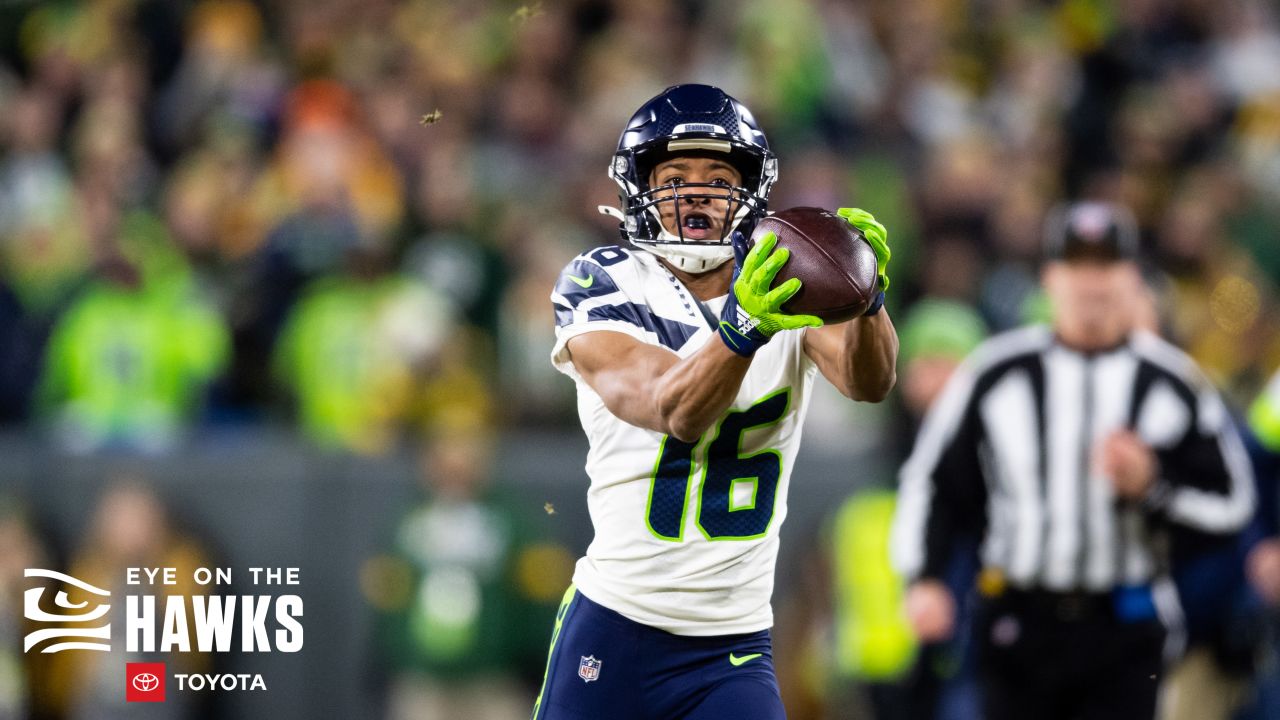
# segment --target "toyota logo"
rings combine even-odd
[[[149,673],[139,673],[132,678],[132,686],[137,690],[141,692],[150,692],[155,690],[159,685],[159,680],[156,675]]]

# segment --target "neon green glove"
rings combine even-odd
[[[814,315],[789,315],[781,311],[781,306],[799,291],[802,282],[795,277],[774,288],[770,287],[779,271],[789,258],[789,250],[785,248],[774,250],[778,239],[774,233],[766,233],[748,253],[743,235],[735,232],[732,239],[735,253],[735,267],[732,287],[719,323],[719,333],[726,345],[737,354],[749,357],[779,331],[807,327],[820,327],[824,322]]]
[[[887,229],[868,212],[858,208],[841,208],[835,213],[845,219],[863,234],[872,248],[876,256],[881,290],[886,292],[890,285],[887,269],[891,256],[890,249],[887,242]]]

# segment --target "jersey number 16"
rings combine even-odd
[[[746,410],[729,412],[715,428],[713,437],[706,447],[696,512],[696,524],[703,536],[712,541],[757,539],[765,535],[772,521],[778,485],[782,470],[782,455],[777,449],[766,449],[747,456],[740,455],[742,439],[746,431],[775,424],[787,414],[790,400],[790,388],[785,388],[760,400]],[[652,478],[646,518],[650,531],[660,539],[677,542],[682,541],[689,488],[695,467],[694,454],[703,438],[691,443],[667,436],[663,440]]]

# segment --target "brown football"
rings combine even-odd
[[[774,287],[793,277],[801,279],[802,287],[782,308],[786,313],[816,315],[828,323],[839,323],[861,315],[869,308],[878,292],[878,268],[874,252],[861,233],[844,219],[830,211],[809,207],[793,207],[766,217],[758,223],[751,237],[752,246],[767,232],[776,233],[778,240],[777,246],[789,248],[790,257],[774,279]]]

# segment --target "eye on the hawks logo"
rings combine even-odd
[[[91,609],[89,598],[77,603],[72,603],[65,589],[58,590],[52,604],[60,609],[69,611],[90,608],[82,612],[49,612],[41,607],[41,601],[48,584],[25,590],[23,599],[24,615],[28,620],[38,623],[57,623],[59,627],[46,628],[33,631],[26,636],[24,642],[24,652],[29,652],[34,647],[48,640],[63,638],[71,639],[46,645],[40,652],[51,653],[72,649],[110,651],[109,642],[96,642],[110,640],[110,622],[88,627],[66,627],[65,623],[90,623],[104,619],[111,606],[95,599],[99,604]],[[41,569],[25,569],[24,576],[28,578],[41,577],[57,581],[68,587],[74,587],[91,596],[110,597],[110,592],[60,572]]]
[[[586,682],[598,680],[603,662],[592,655],[581,657],[578,672],[579,677]]]
[[[126,702],[165,702],[165,663],[126,663]]]

